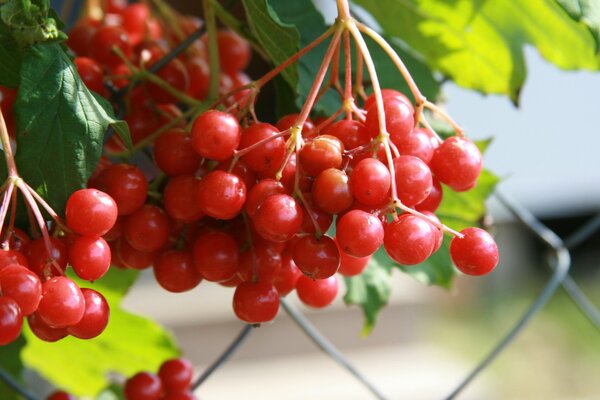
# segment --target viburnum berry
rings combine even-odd
[[[86,57],[76,57],[73,61],[77,68],[79,74],[82,80],[88,89],[94,91],[103,96],[106,94],[106,89],[103,82],[104,74],[101,67],[93,59]]]
[[[267,175],[275,173],[283,161],[285,156],[285,140],[281,137],[270,139],[279,133],[277,128],[267,123],[257,123],[246,128],[242,133],[239,149],[241,151],[264,140],[269,140],[251,150],[242,156],[242,160],[254,171],[258,173]]]
[[[198,398],[190,391],[178,391],[174,392],[170,392],[161,400],[197,400]]]
[[[27,257],[21,252],[16,250],[6,250],[0,249],[0,271],[5,267],[12,264],[17,264],[26,267],[30,266],[29,265]]]
[[[292,128],[296,123],[299,117],[299,114],[295,113],[293,114],[289,114],[284,116],[279,119],[276,125],[277,129],[282,132]],[[301,134],[303,138],[308,139],[315,137],[315,125],[313,121],[309,118],[307,118],[302,128]]]
[[[382,88],[381,93],[382,99],[393,98],[404,102],[408,105],[412,107],[412,104],[406,95],[394,89],[386,88]],[[370,94],[365,100],[364,107],[362,107],[367,111],[372,105],[376,103],[375,93]]]
[[[81,290],[76,283],[67,277],[59,276],[50,279],[42,284],[42,297],[37,312],[44,322],[50,326],[56,328],[62,328],[74,325],[81,321],[85,311],[85,299]]]
[[[379,160],[372,158],[365,158],[358,163],[354,168],[349,178],[350,189],[353,195],[360,203],[371,206],[377,206],[381,205],[390,199],[390,194],[391,180],[388,168]]]
[[[288,251],[285,251],[282,255],[282,266],[272,277],[271,281],[277,290],[280,296],[285,296],[295,289],[297,282],[302,273],[295,264],[292,258],[292,254]]]
[[[300,300],[305,304],[311,307],[318,308],[322,308],[331,304],[336,298],[339,288],[338,276],[334,275],[327,278],[314,280],[306,276],[301,276],[298,281],[296,287],[296,291]]]
[[[218,30],[217,40],[219,51],[219,57],[220,65],[223,70],[231,73],[245,69],[249,62],[251,55],[251,50],[248,42],[235,33],[229,30]],[[206,43],[208,38],[204,35],[203,39]]]
[[[427,164],[430,162],[433,156],[434,148],[431,136],[428,132],[420,128],[416,128],[411,131],[401,136],[391,135],[390,138],[397,148],[400,154],[413,156],[418,158]]]
[[[432,183],[432,175],[428,166],[420,159],[413,156],[401,155],[393,160],[395,171],[395,178],[398,198],[404,204],[408,206],[413,206],[425,200],[431,191]]]
[[[392,96],[389,96],[383,99],[385,116],[386,128],[388,132],[391,136],[402,136],[409,133],[414,128],[414,110],[411,104],[400,98]],[[366,122],[365,123],[367,130],[372,137],[376,137],[379,133],[380,128],[378,119],[377,104],[372,104],[367,110]]]
[[[239,145],[241,137],[241,128],[236,118],[231,114],[216,110],[208,110],[197,117],[194,122],[192,128],[192,144],[195,151],[203,157],[219,161],[225,160],[231,157]]]
[[[132,165],[124,164],[114,164],[107,167],[98,177],[96,181],[97,189],[101,190],[113,198],[117,205],[118,215],[129,215],[138,209],[145,203],[148,189],[148,184],[146,179],[140,169]]]
[[[158,375],[162,382],[165,389],[169,392],[184,391],[189,388],[192,382],[193,374],[193,366],[189,360],[182,358],[166,360],[161,366],[158,372]]]
[[[302,226],[300,232],[305,233],[315,234],[317,230],[315,224],[319,227],[320,232],[327,232],[333,221],[333,216],[329,213],[323,211],[316,207],[312,200],[312,193],[304,193],[303,196],[308,206],[302,205],[303,217]]]
[[[125,57],[130,58],[132,54],[133,49],[126,32],[120,27],[107,25],[99,28],[95,33],[91,41],[91,46],[89,49],[93,58],[100,63],[109,66],[113,66],[118,64],[122,61],[117,54],[112,50],[114,46],[118,47]]]
[[[76,400],[75,396],[72,395],[64,391],[56,391],[52,393],[45,399],[48,400]]]
[[[136,46],[142,42],[146,33],[146,22],[150,16],[150,8],[144,3],[134,3],[129,5],[120,11],[122,18],[122,27],[127,33],[129,39],[132,46]]]
[[[480,174],[482,167],[482,156],[476,145],[470,140],[463,137],[454,136],[446,139],[435,151],[430,164],[431,170],[440,181],[458,192],[466,191],[474,187]]]
[[[366,269],[368,265],[371,260],[372,256],[360,257],[354,257],[347,254],[342,250],[340,248],[340,266],[338,272],[342,275],[348,277],[359,275]]]
[[[194,150],[192,143],[192,137],[182,129],[178,128],[173,128],[163,133],[155,142],[153,150],[155,163],[166,175],[173,176],[195,173],[200,164],[201,158]]]
[[[351,150],[360,146],[368,143],[371,141],[371,137],[368,132],[365,125],[358,121],[343,119],[344,120],[337,121],[330,125],[324,128],[322,132],[324,135],[328,135],[336,137],[341,141],[346,150]]]
[[[441,185],[434,175],[432,178],[432,185],[431,190],[428,196],[422,201],[415,206],[416,210],[421,212],[426,211],[435,212],[441,203],[443,198],[443,189]]]
[[[152,263],[155,256],[155,252],[144,252],[136,249],[132,246],[129,243],[124,237],[116,243],[116,254],[113,258],[122,262],[124,266],[128,268],[140,270],[148,268]]]
[[[256,230],[264,239],[275,242],[286,242],[296,235],[302,226],[303,216],[302,209],[296,200],[287,194],[275,194],[265,198],[259,206],[252,219]]]
[[[268,322],[274,319],[278,311],[280,302],[279,295],[276,288],[271,283],[266,281],[252,282],[241,282],[236,289],[233,298],[233,309],[237,317],[246,322],[252,324]]]
[[[340,168],[342,164],[342,153],[344,149],[342,143],[337,137],[326,135],[320,135],[304,145],[299,153],[302,170],[307,174],[311,176],[316,176],[321,172],[329,168]]]
[[[212,230],[198,236],[195,241],[193,247],[193,257],[195,266],[200,275],[205,279],[212,282],[218,282],[228,280],[237,272],[239,259],[239,246],[233,237],[224,231]]]
[[[374,215],[361,210],[351,210],[339,218],[336,225],[336,241],[342,251],[354,257],[365,257],[375,253],[384,241],[384,229],[380,220]]]
[[[246,199],[246,188],[244,183],[238,176],[224,171],[217,170],[211,172],[201,179],[196,191],[196,199],[201,210],[206,214],[214,218],[227,220],[233,218],[239,214],[243,206]]]
[[[396,220],[391,222],[385,227],[384,246],[386,253],[395,261],[400,264],[407,265],[414,265],[423,262],[431,255],[436,243],[437,236],[434,230],[436,228],[423,218],[409,214],[403,214]]]
[[[164,393],[164,388],[161,379],[157,376],[148,372],[140,372],[126,380],[124,387],[124,395],[126,400],[160,400]]]
[[[202,218],[204,214],[193,195],[196,191],[199,183],[198,179],[192,175],[180,175],[170,179],[164,190],[163,197],[163,203],[166,213],[173,219],[184,223],[188,223],[196,221]]]
[[[45,322],[43,320],[37,312],[33,313],[34,314],[29,315],[27,319],[29,327],[36,337],[43,341],[50,342],[55,342],[64,338],[69,335],[66,328],[54,328],[50,326]]]
[[[0,346],[8,344],[14,341],[21,333],[23,318],[21,311],[17,302],[9,296],[0,296]]]
[[[292,254],[293,261],[302,272],[313,279],[325,279],[335,274],[339,268],[340,262],[340,257],[338,248],[333,239],[327,236],[323,236],[319,238],[311,235],[300,238],[293,247]]]
[[[78,234],[88,236],[102,236],[112,228],[116,221],[118,213],[117,204],[110,195],[99,190],[95,189],[81,189],[71,194],[67,201],[65,214],[67,226]]]
[[[351,207],[353,201],[353,197],[350,190],[348,177],[343,171],[333,168],[329,168],[320,173],[315,180],[312,186],[312,198],[314,202],[321,210],[334,214],[339,214]]]
[[[28,249],[28,260],[29,268],[41,277],[42,277],[48,274],[59,274],[66,268],[68,257],[67,249],[65,245],[60,239],[51,236],[49,239],[49,249],[46,245],[44,238],[39,238],[31,242]]]
[[[242,281],[251,281],[256,277],[259,281],[270,282],[275,275],[277,275],[282,266],[282,259],[280,251],[276,247],[269,243],[264,242],[255,244],[253,249],[250,249],[240,254],[237,274]]]
[[[267,179],[269,178],[261,180],[248,191],[247,197],[245,203],[245,209],[249,216],[253,218],[259,207],[267,197],[276,194],[288,194],[288,192],[280,182],[273,179]]]
[[[68,326],[66,331],[73,336],[82,339],[90,339],[99,336],[105,329],[108,323],[110,312],[109,306],[103,295],[93,289],[83,288],[81,291],[83,295],[85,303],[85,311],[80,321],[74,325]]]
[[[168,217],[162,209],[156,206],[147,204],[128,216],[125,222],[124,231],[125,237],[130,245],[140,251],[147,252],[152,252],[158,250],[164,246],[168,240],[170,229],[170,222]]]
[[[153,268],[155,277],[158,283],[166,290],[177,293],[188,291],[196,287],[200,282],[202,278],[195,266],[190,252],[171,249],[161,253],[155,258]]]
[[[483,275],[492,271],[498,263],[499,258],[497,245],[491,235],[487,232],[479,228],[472,227],[464,229],[460,232],[463,236],[462,238],[457,236],[453,238],[450,244],[450,253],[452,260],[459,270],[464,273],[470,275]]]
[[[25,267],[17,264],[11,264],[0,270],[0,293],[4,296],[11,297],[19,306],[22,316],[26,316],[31,314],[37,310],[41,298],[42,290],[42,286],[38,276]]]
[[[81,236],[74,241],[68,248],[68,254],[69,262],[78,276],[83,279],[90,281],[94,281],[102,277],[109,269],[111,261],[111,251],[108,244],[103,238],[97,237]]]

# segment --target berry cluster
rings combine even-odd
[[[180,358],[165,361],[160,367],[157,375],[147,372],[140,372],[126,380],[124,387],[124,395],[126,400],[196,400],[197,398],[191,391],[191,387],[193,375],[193,366],[187,359]]]
[[[116,203],[107,194],[94,189],[82,189],[72,194],[67,202],[65,230],[57,226],[56,236],[38,238],[32,241],[23,230],[13,227],[5,243],[7,248],[0,251],[0,345],[8,344],[18,337],[21,331],[23,320],[26,316],[32,332],[40,339],[51,342],[59,340],[69,335],[83,339],[89,339],[98,336],[107,326],[109,315],[109,306],[102,294],[92,289],[79,287],[75,282],[63,275],[68,263],[80,278],[93,282],[101,277],[108,271],[111,261],[110,246],[100,237],[113,227],[117,217]]]

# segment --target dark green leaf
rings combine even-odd
[[[57,43],[50,45],[36,45],[29,48],[23,60],[21,71],[21,82],[14,108],[18,132],[16,162],[21,176],[48,201],[58,214],[62,214],[68,196],[74,191],[85,186],[87,180],[98,162],[101,152],[104,133],[111,123],[119,132],[126,133],[126,126],[115,119],[110,108],[105,109],[88,90],[80,79],[75,66],[67,55]]]
[[[362,274],[354,277],[349,277],[345,278],[347,289],[344,299],[346,304],[352,304],[361,306],[365,318],[362,333],[364,335],[368,335],[374,327],[379,312],[388,302],[391,292],[391,269],[392,263],[381,248],[373,257],[368,266]]]
[[[21,359],[21,352],[26,343],[24,339],[21,335],[18,339],[9,344],[4,346],[0,346],[0,368],[1,368],[12,376],[17,382],[21,382],[21,376],[23,369],[23,365]],[[2,394],[2,400],[15,400],[21,398],[15,394],[13,390],[9,388],[6,384],[0,381],[0,394]]]
[[[15,88],[19,85],[19,75],[22,57],[22,49],[17,44],[12,36],[8,27],[0,20],[0,85]]]
[[[96,395],[110,383],[106,374],[110,372],[117,372],[125,376],[130,376],[142,370],[156,371],[165,359],[177,356],[179,352],[171,335],[154,322],[127,312],[120,307],[121,300],[137,276],[137,271],[112,268],[106,276],[92,284],[78,281],[81,286],[90,287],[102,293],[110,304],[111,312],[108,328],[98,337],[90,340],[84,340],[68,337],[56,343],[47,343],[39,340],[28,329],[24,330],[28,343],[23,352],[23,360],[27,366],[33,368],[58,387],[61,387],[77,395]]]
[[[596,42],[596,52],[600,51],[600,2],[593,0],[557,0],[558,2],[573,19],[577,21],[580,21],[586,25],[592,34]]]
[[[437,0],[353,0],[368,10],[377,20],[386,34],[397,37],[423,56],[430,67],[447,75],[459,85],[487,93],[507,94],[516,102],[526,74],[523,51],[525,44],[531,44],[549,61],[564,69],[599,69],[599,60],[595,53],[594,39],[586,27],[573,21],[554,0],[524,1],[503,1],[467,0],[446,2]]]
[[[282,22],[274,12],[267,0],[243,0],[243,4],[246,11],[246,15],[250,27],[253,34],[276,66],[284,61],[299,50],[299,37],[298,30],[293,26]],[[285,78],[291,87],[296,87],[298,79],[298,73],[294,67],[288,67],[281,73]]]

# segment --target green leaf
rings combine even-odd
[[[47,0],[5,0],[0,7],[0,19],[10,30],[11,35],[20,47],[50,41],[66,40],[66,35],[59,30],[62,24],[51,9]]]
[[[0,368],[9,373],[16,381],[21,382],[21,376],[23,369],[20,353],[25,345],[25,341],[22,335],[18,339],[9,344],[4,346],[0,346]],[[15,392],[0,380],[0,394],[2,394],[2,400],[15,400],[20,398]]]
[[[165,359],[177,356],[179,352],[171,335],[154,322],[127,312],[120,307],[121,300],[137,276],[137,271],[129,270],[120,270],[113,267],[104,277],[92,284],[77,280],[82,287],[90,287],[102,293],[109,303],[111,310],[110,320],[107,328],[99,337],[89,340],[84,340],[68,337],[56,343],[46,343],[36,338],[29,329],[23,329],[28,342],[23,352],[23,359],[27,367],[34,369],[57,386],[65,389],[79,396],[86,395],[96,395],[110,384],[107,372],[117,372],[125,376],[130,376],[142,370],[156,371]]]
[[[19,85],[20,80],[19,75],[22,57],[22,49],[17,44],[12,36],[8,27],[0,20],[0,85],[15,88]]]
[[[345,278],[347,290],[344,299],[346,304],[358,305],[362,308],[364,316],[364,323],[361,335],[368,335],[374,328],[379,311],[387,304],[391,293],[391,262],[383,250],[381,248],[373,257],[371,261],[363,273],[357,276]]]
[[[253,34],[276,66],[284,61],[299,50],[299,34],[297,29],[293,26],[282,22],[274,11],[267,0],[243,0],[243,4],[246,11],[246,16],[251,30]],[[282,74],[291,87],[296,87],[298,80],[298,74],[295,68],[292,66],[285,69]]]
[[[581,69],[598,70],[599,60],[595,52],[594,39],[586,27],[572,20],[555,0],[515,1],[456,0],[447,2],[435,0],[353,0],[373,15],[386,33],[403,41],[420,54],[431,68],[448,76],[459,85],[487,93],[508,94],[516,103],[526,75],[523,47],[528,44],[535,46],[543,57],[563,69]]]
[[[596,52],[600,51],[600,2],[593,0],[557,0],[558,2],[572,18],[585,24],[593,36],[596,43]]]
[[[14,109],[18,131],[16,160],[19,171],[22,177],[49,202],[56,212],[62,214],[67,199],[72,192],[85,186],[100,157],[105,132],[109,125],[128,137],[128,129],[124,123],[115,119],[110,108],[106,102],[99,102],[88,90],[80,79],[76,68],[69,57],[57,43],[50,45],[36,45],[29,48],[24,56],[21,71],[21,81]]]

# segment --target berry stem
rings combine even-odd
[[[351,55],[350,36],[349,32],[345,29],[343,36],[344,55],[345,71],[344,103],[346,106],[346,119],[351,120],[354,108],[354,101],[352,93],[352,68]]]
[[[72,232],[72,230],[66,226],[66,225],[58,215],[44,199],[32,188],[28,184],[22,181],[20,183],[24,189],[28,191],[37,202],[41,204],[44,209],[45,209],[55,222],[63,231],[68,232]]]
[[[430,101],[426,100],[424,104],[424,107],[439,115],[442,118],[449,124],[459,137],[464,137],[464,132],[455,120],[447,113],[438,106]]]
[[[3,249],[9,249],[9,244],[10,236],[14,229],[14,225],[16,217],[17,205],[18,207],[17,198],[17,191],[13,190],[11,198],[11,211],[8,228],[5,235],[4,240],[0,247]]]
[[[210,77],[208,99],[212,101],[218,97],[219,91],[220,69],[217,27],[214,8],[212,2],[208,0],[204,0],[203,5],[204,17],[207,31],[208,43],[208,54],[210,73]]]
[[[16,166],[8,132],[2,111],[0,109],[0,138],[4,153],[8,169],[8,173],[9,177],[18,177],[18,174]]]
[[[8,186],[6,190],[3,194],[2,202],[0,208],[0,231],[1,233],[4,226],[4,222],[9,209],[12,198],[13,198],[14,184],[12,181]]]

